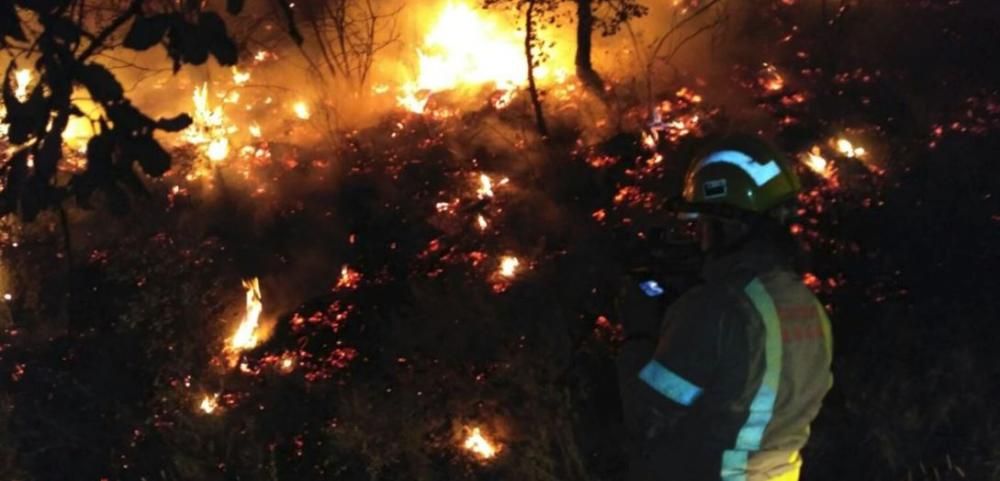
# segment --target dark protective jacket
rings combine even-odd
[[[666,310],[658,342],[644,346],[641,340],[626,343],[618,361],[625,418],[633,441],[630,447],[630,480],[797,481],[801,463],[799,452],[809,438],[809,428],[833,382],[831,373],[832,337],[824,308],[779,255],[767,243],[749,243],[737,252],[707,264],[704,284],[684,294]],[[638,282],[622,314],[626,323],[635,321],[626,317],[654,315],[656,290]]]

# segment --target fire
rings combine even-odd
[[[760,77],[758,80],[761,86],[766,90],[772,92],[776,92],[782,90],[786,84],[784,79],[773,65],[765,64]]]
[[[243,280],[243,287],[247,289],[246,294],[246,309],[245,314],[236,331],[229,341],[228,346],[231,351],[236,352],[243,350],[250,349],[256,346],[259,341],[257,330],[259,326],[259,317],[263,309],[258,277],[251,280]]]
[[[208,100],[209,94],[207,83],[203,83],[201,87],[196,87],[193,94],[193,101],[195,109],[193,117],[194,122],[185,132],[185,140],[194,145],[203,146],[205,155],[213,162],[220,162],[228,157],[230,149],[228,135],[236,130],[226,125],[226,119],[221,106],[210,108]]]
[[[842,154],[849,158],[863,157],[866,152],[864,148],[860,147],[856,147],[848,140],[844,138],[838,138],[835,143],[837,150]]]
[[[248,130],[250,134],[253,138],[260,138],[262,135],[262,130],[259,124],[255,122],[248,125]]]
[[[495,195],[494,191],[495,187],[501,186],[509,183],[509,178],[505,177],[498,182],[494,184],[494,181],[486,174],[480,174],[479,179],[480,186],[477,190],[477,194],[480,199],[491,198]]]
[[[307,120],[311,118],[311,113],[309,107],[307,103],[303,101],[298,101],[293,106],[293,110],[297,118],[301,120]]]
[[[211,394],[213,395],[206,394],[202,399],[198,407],[203,413],[208,414],[212,414],[216,411],[219,406],[218,401],[218,394]]]
[[[33,79],[33,72],[29,69],[20,69],[15,72],[15,87],[14,94],[17,99],[22,102],[26,101],[28,97],[28,88]]]
[[[242,86],[246,84],[250,80],[251,76],[250,72],[246,72],[240,71],[235,65],[232,69],[232,78],[234,85],[238,86]]]
[[[358,287],[358,285],[362,278],[362,274],[352,269],[347,265],[342,265],[341,274],[338,280],[336,287],[346,289],[354,289]]]
[[[480,215],[477,216],[477,224],[480,230],[486,230],[488,226],[488,222],[484,216],[480,214]]]
[[[811,150],[800,157],[801,160],[809,169],[827,179],[829,179],[836,173],[832,163],[822,156],[819,146],[814,146]]]
[[[517,257],[509,256],[504,256],[501,260],[499,274],[501,276],[509,279],[514,277],[519,266],[520,262]]]
[[[469,451],[482,460],[488,460],[494,458],[499,452],[501,447],[488,439],[483,435],[479,426],[471,429],[466,428],[468,435],[463,444],[463,448]]]
[[[397,101],[400,106],[415,113],[423,113],[430,95],[435,92],[457,89],[461,87],[475,87],[491,85],[502,93],[494,104],[498,109],[506,106],[513,98],[513,91],[527,82],[527,67],[524,54],[523,34],[497,13],[490,13],[464,2],[451,2],[444,6],[429,29],[421,47],[417,49],[418,63],[416,78],[401,86]],[[540,81],[551,77],[550,69],[539,66],[535,68],[536,79]],[[559,62],[563,58],[553,55],[550,61]]]

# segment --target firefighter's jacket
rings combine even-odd
[[[831,386],[832,335],[824,307],[774,251],[765,245],[749,244],[736,253],[707,264],[704,284],[684,294],[666,310],[658,340],[643,352],[641,341],[626,343],[618,361],[626,423],[632,435],[630,479],[752,481],[766,480],[797,481],[801,463],[799,452],[809,438],[809,426],[820,410],[821,402]],[[659,291],[644,287],[636,293],[650,302]],[[646,316],[634,304],[623,316]]]

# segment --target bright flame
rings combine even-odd
[[[488,223],[484,216],[482,215],[478,215],[477,218],[477,224],[480,229],[480,230],[484,230],[488,227]]]
[[[864,148],[860,147],[856,147],[848,140],[844,138],[840,138],[836,140],[836,147],[839,152],[849,158],[861,157],[865,155],[866,152]]]
[[[308,104],[302,101],[298,101],[293,105],[293,109],[296,116],[301,120],[307,120],[311,117],[311,113]]]
[[[230,149],[228,137],[230,133],[235,132],[235,128],[226,125],[226,119],[221,106],[209,107],[209,93],[207,83],[203,83],[202,87],[196,87],[192,97],[195,109],[193,117],[193,124],[184,133],[185,139],[191,144],[203,147],[205,155],[213,162],[220,162],[228,157]]]
[[[811,150],[800,157],[803,163],[811,170],[817,174],[827,179],[831,179],[835,173],[835,169],[832,163],[822,156],[819,146],[814,146]]]
[[[262,135],[262,130],[259,124],[255,122],[249,125],[248,129],[251,136],[255,138],[260,138]]]
[[[213,162],[220,162],[228,157],[229,153],[229,142],[227,138],[223,137],[221,138],[212,139],[209,143],[206,150],[206,156]]]
[[[471,429],[463,444],[463,447],[474,454],[481,459],[486,460],[494,458],[500,452],[500,447],[492,442],[483,435],[479,426]]]
[[[28,97],[28,88],[33,79],[33,72],[29,69],[20,69],[15,72],[15,89],[14,94],[17,99],[22,102],[26,101]]]
[[[465,2],[450,2],[442,9],[429,29],[421,47],[417,49],[418,61],[418,72],[415,79],[401,86],[397,101],[402,108],[418,113],[423,113],[430,95],[437,92],[465,87],[492,85],[502,93],[494,105],[498,108],[504,108],[513,98],[513,91],[527,82],[527,67],[524,55],[523,33],[511,26],[498,14],[489,15],[482,9]],[[540,81],[552,76],[550,69],[540,66],[535,68],[536,80]],[[550,61],[560,62],[563,58],[551,58]]]
[[[211,414],[215,412],[218,407],[218,394],[214,394],[210,395],[206,394],[202,399],[199,405],[199,409],[206,414]]]
[[[493,187],[493,183],[490,177],[485,174],[480,174],[480,187],[477,191],[477,195],[481,198],[494,197]]]
[[[233,83],[237,86],[242,86],[246,84],[250,80],[251,76],[250,72],[246,72],[240,71],[236,66],[232,67]]]
[[[515,275],[520,263],[519,259],[517,257],[509,256],[504,256],[501,260],[499,274],[504,277],[509,278],[513,278]]]
[[[251,280],[243,280],[243,287],[247,289],[246,294],[246,312],[236,331],[229,341],[229,348],[235,352],[242,350],[250,349],[256,346],[259,341],[257,331],[259,324],[259,317],[263,309],[258,277]]]

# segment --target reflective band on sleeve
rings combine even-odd
[[[656,360],[652,360],[639,372],[639,377],[651,387],[664,396],[684,406],[691,406],[694,402],[702,393],[702,389],[688,381],[672,371],[668,369]]]
[[[780,323],[774,302],[759,279],[755,279],[745,287],[745,291],[764,322],[765,328],[765,372],[757,392],[751,403],[748,418],[738,433],[734,449],[723,452],[721,477],[726,481],[741,481],[746,479],[746,471],[750,455],[754,452],[760,450],[765,431],[772,418],[780,381],[782,358],[782,341]]]
[[[742,170],[750,176],[758,187],[763,185],[781,173],[780,168],[775,160],[771,160],[764,164],[759,163],[744,152],[733,150],[722,150],[711,154],[701,161],[697,169],[715,163],[724,163],[736,166]]]

